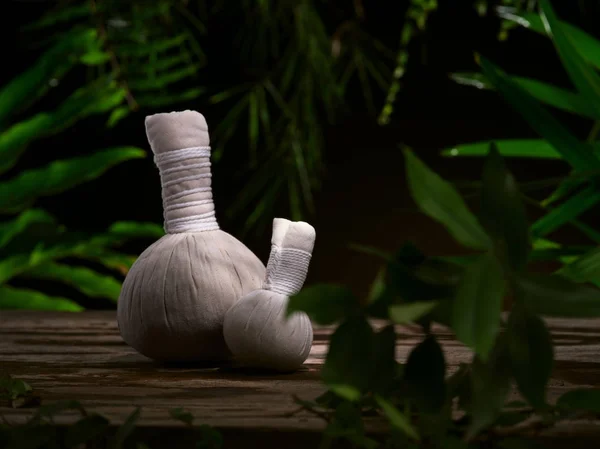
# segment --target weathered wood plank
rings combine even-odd
[[[315,329],[315,340],[310,356],[303,369],[293,374],[277,375],[236,370],[232,367],[218,367],[191,365],[165,365],[156,363],[136,353],[121,340],[116,324],[114,312],[55,313],[41,312],[14,312],[0,311],[0,371],[24,379],[40,391],[45,402],[68,399],[80,400],[86,407],[103,414],[116,423],[121,423],[136,406],[142,406],[141,426],[171,428],[179,425],[167,416],[170,409],[180,407],[188,409],[197,417],[197,421],[215,426],[227,432],[242,431],[317,432],[323,428],[323,421],[305,413],[291,417],[285,416],[296,408],[291,399],[292,393],[310,400],[324,391],[319,381],[319,369],[324,360],[330,328]],[[549,393],[551,400],[573,387],[600,387],[600,320],[555,320],[547,320],[555,338],[557,363]],[[471,353],[444,328],[437,328],[436,332],[443,347],[451,372],[461,363],[469,361]],[[410,350],[422,338],[418,332],[400,328],[396,354],[399,360],[405,360]],[[577,423],[577,433],[583,442],[587,438],[600,438],[600,427],[587,423]],[[0,408],[0,413],[10,421],[21,422],[31,414],[31,410]],[[549,432],[555,442],[573,435],[574,424],[569,428],[562,427]],[[67,423],[75,420],[75,415],[65,415],[57,421]]]

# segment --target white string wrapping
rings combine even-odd
[[[291,296],[300,292],[305,282],[312,254],[303,250],[291,248],[278,248],[271,252],[271,257],[275,256],[273,262],[267,269],[266,283],[265,287],[270,290],[287,296]]]
[[[154,160],[160,172],[162,189],[164,218],[164,228],[167,233],[200,232],[220,229],[217,222],[214,209],[207,212],[198,214],[197,207],[209,207],[213,205],[212,194],[212,186],[206,186],[206,180],[211,178],[211,173],[194,173],[194,170],[199,170],[210,168],[211,164],[208,160],[210,156],[210,146],[205,146],[180,149],[155,155]],[[209,198],[191,201],[186,201],[188,196],[205,192]],[[169,194],[168,189],[174,186],[183,185],[184,182],[188,188]],[[190,208],[189,214],[182,216],[173,216],[175,211],[180,211]],[[193,163],[184,163],[193,159]],[[182,175],[178,176],[181,171]]]

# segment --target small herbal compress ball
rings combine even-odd
[[[292,371],[298,369],[308,357],[312,345],[313,333],[311,322],[307,314],[296,312],[286,318],[286,308],[290,296],[299,292],[304,283],[312,254],[315,238],[315,229],[307,223],[275,219],[273,227],[272,247],[263,287],[244,296],[226,314],[224,325],[225,340],[236,360],[249,367],[272,369],[282,371]]]

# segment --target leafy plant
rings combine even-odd
[[[90,57],[100,50],[96,31],[80,29],[66,34],[41,56],[36,64],[0,90],[0,212],[6,216],[0,223],[0,308],[27,308],[77,311],[83,308],[71,299],[48,296],[42,292],[14,287],[8,283],[15,278],[48,279],[69,284],[90,296],[98,296],[117,301],[121,283],[116,278],[85,267],[76,267],[63,262],[65,258],[77,258],[95,261],[111,269],[127,270],[135,257],[119,253],[113,247],[132,237],[162,236],[162,229],[155,225],[123,222],[113,224],[105,234],[95,235],[70,231],[59,225],[51,215],[38,208],[32,208],[38,198],[54,195],[96,178],[115,165],[128,160],[144,157],[146,152],[138,148],[126,147],[110,148],[74,158],[56,160],[45,166],[11,171],[30,144],[46,136],[60,132],[87,116],[109,113],[120,107],[127,94],[109,77],[101,78],[88,86],[75,90],[54,110],[41,112],[14,122],[15,116],[44,95],[48,90],[51,82],[63,77],[74,67],[80,64],[94,66],[97,61]]]
[[[461,447],[515,447],[515,437],[575,416],[598,417],[598,392],[594,390],[569,391],[554,405],[547,403],[546,390],[554,364],[553,342],[542,316],[600,317],[600,291],[557,274],[532,273],[528,269],[532,251],[528,222],[517,184],[496,147],[492,145],[483,165],[481,206],[477,215],[471,213],[455,188],[433,172],[409,150],[405,150],[406,174],[412,195],[422,212],[444,225],[456,240],[471,249],[474,255],[466,264],[460,264],[425,255],[408,243],[391,256],[377,249],[383,264],[383,276],[377,278],[370,298],[362,301],[343,286],[318,285],[304,290],[290,299],[287,312],[304,311],[317,323],[327,325],[336,324],[322,374],[329,391],[313,401],[298,401],[303,408],[317,413],[328,421],[324,447],[339,439],[349,441],[357,447]],[[457,371],[449,373],[443,351],[432,328],[435,322],[449,327],[460,341],[473,350],[471,363],[461,365]],[[404,364],[395,360],[395,324],[418,326],[424,334],[422,341],[412,350]],[[363,417],[375,415],[387,418],[391,431],[381,440],[365,436]],[[508,396],[514,384],[523,401],[519,403],[508,402]],[[387,323],[377,331],[369,322],[370,318],[384,319]]]
[[[105,417],[96,413],[90,413],[79,401],[61,401],[41,405],[26,423],[18,425],[12,424],[4,420],[0,424],[0,444],[6,449],[40,448],[44,447],[59,448],[104,447],[115,449],[130,447],[134,444],[139,449],[149,448],[135,433],[136,426],[143,411],[138,407],[129,415],[123,424],[114,431],[109,420]],[[175,420],[181,421],[195,430],[196,437],[196,449],[220,449],[223,445],[223,439],[220,433],[208,425],[192,426],[194,418],[192,414],[181,409],[174,409],[168,414]],[[58,427],[54,422],[55,417],[66,412],[76,412],[80,414],[80,419],[71,425]],[[14,385],[25,385],[27,389],[31,391],[31,387],[22,381],[8,377]],[[3,383],[0,383],[0,399],[4,391]],[[15,387],[11,387],[8,391],[15,391]]]
[[[600,156],[597,140],[600,115],[600,76],[596,71],[600,66],[600,41],[574,26],[558,19],[549,0],[542,0],[540,4],[540,13],[519,12],[505,8],[499,9],[499,14],[506,20],[550,37],[576,91],[568,90],[534,79],[508,75],[485,58],[479,58],[482,74],[453,74],[455,81],[487,89],[492,88],[500,92],[508,103],[522,115],[542,139],[529,139],[494,141],[502,155],[509,157],[520,157],[563,160],[571,166],[572,174],[564,179],[551,179],[532,183],[531,189],[557,186],[552,194],[540,202],[528,197],[529,201],[545,211],[545,215],[532,225],[532,233],[536,248],[547,248],[549,243],[557,250],[562,246],[546,239],[549,234],[567,224],[575,226],[586,234],[594,244],[600,243],[600,234],[590,227],[579,221],[578,217],[598,204],[600,197],[597,181],[600,170]],[[580,141],[562,123],[543,107],[542,103],[594,121],[586,141]],[[581,255],[578,263],[562,254],[557,258],[570,266],[561,273],[580,279],[577,268],[584,265],[588,267],[584,281],[600,282],[599,272],[589,270],[597,257],[597,253],[591,245],[587,254]],[[457,146],[442,153],[447,156],[483,156],[490,141]]]

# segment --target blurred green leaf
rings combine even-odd
[[[194,418],[193,414],[192,414],[188,411],[187,411],[182,408],[176,408],[169,411],[169,413],[170,417],[174,419],[182,422],[190,426],[193,424]]]
[[[127,116],[130,112],[130,108],[127,106],[121,106],[116,108],[111,112],[111,113],[109,118],[107,122],[107,127],[110,128],[114,127],[118,122]]]
[[[339,395],[354,401],[360,398],[361,393],[368,389],[370,382],[372,351],[374,335],[373,330],[365,318],[361,317],[355,317],[342,322],[337,328],[331,337],[330,344],[326,360],[321,372],[321,376],[324,382]]]
[[[0,127],[2,127],[9,118],[45,93],[50,86],[49,81],[54,78],[60,78],[77,63],[80,53],[98,44],[97,33],[95,29],[77,29],[63,35],[63,38],[41,56],[33,66],[0,89]]]
[[[0,399],[14,400],[20,397],[28,394],[32,391],[32,387],[27,383],[20,379],[15,379],[8,375],[2,375],[0,378]]]
[[[18,216],[12,220],[8,221],[0,222],[0,249],[10,242],[13,237],[24,231],[33,224],[44,224],[55,225],[56,223],[54,218],[44,211],[39,209],[31,209],[23,212]]]
[[[544,321],[521,305],[517,304],[512,310],[509,317],[506,331],[508,340],[511,368],[519,390],[525,399],[536,409],[543,409],[546,405],[546,389],[553,368],[554,354],[552,340]]]
[[[584,96],[575,92],[569,91],[541,81],[533,79],[514,76],[510,76],[511,80],[537,100],[562,110],[587,117],[591,118],[595,118],[595,113]],[[451,78],[459,84],[469,85],[481,89],[493,89],[494,87],[483,74],[477,73],[456,73],[451,75]]]
[[[590,35],[580,28],[565,22],[560,22],[564,31],[574,44],[581,55],[592,64],[596,67],[600,69],[600,41]],[[547,34],[542,18],[538,13],[527,12],[517,13],[512,12],[499,15],[506,20],[512,20],[518,24],[538,33],[545,35]]]
[[[155,223],[143,222],[120,221],[114,223],[109,227],[108,232],[110,234],[116,236],[128,238],[160,238],[165,235],[164,227]]]
[[[397,324],[408,324],[417,322],[421,318],[425,316],[430,312],[438,305],[438,301],[420,301],[418,302],[394,305],[389,308],[389,316],[392,321]]]
[[[119,297],[121,289],[121,283],[112,277],[100,274],[90,269],[82,267],[74,267],[53,262],[49,262],[35,266],[26,272],[26,277],[56,281],[70,285],[90,297],[101,297],[108,298],[116,302]]]
[[[600,414],[600,389],[576,389],[567,392],[559,397],[556,404],[558,408],[571,411],[585,411],[597,414]]]
[[[467,407],[471,420],[467,433],[467,438],[471,439],[489,426],[493,424],[503,408],[511,388],[510,365],[508,353],[507,339],[502,336],[496,340],[488,361],[484,362],[476,356],[473,360],[471,370],[470,398]]]
[[[80,5],[70,5],[67,7],[57,8],[50,12],[49,14],[45,15],[40,19],[24,26],[22,30],[31,30],[44,28],[71,21],[80,18],[89,16],[91,12],[90,5],[87,1]]]
[[[122,147],[109,149],[90,155],[65,160],[55,161],[42,168],[28,170],[13,178],[0,184],[0,211],[7,213],[20,211],[32,204],[37,197],[50,195],[62,192],[84,182],[89,181],[98,177],[111,167],[121,162],[131,159],[145,157],[145,151],[132,147]]]
[[[113,86],[99,83],[75,90],[58,108],[51,112],[44,112],[16,124],[0,134],[0,174],[13,166],[29,144],[38,139],[60,132],[77,121],[90,115],[107,112],[121,103],[124,97],[124,91]]]
[[[512,81],[496,66],[484,58],[480,58],[480,63],[485,75],[511,105],[526,119],[529,124],[537,133],[548,141],[562,156],[568,162],[578,171],[584,171],[600,168],[600,162],[594,155],[594,150],[592,146],[581,142],[567,130],[547,111],[532,97],[524,90]]]
[[[420,344],[413,348],[407,359],[404,372],[404,379],[408,386],[409,395],[419,410],[425,413],[436,413],[444,406],[446,389],[445,379],[446,365],[443,352],[435,336],[431,335],[427,335]]]
[[[526,267],[531,246],[528,222],[524,205],[521,200],[516,180],[507,168],[495,145],[491,144],[490,151],[485,160],[482,179],[483,184],[480,214],[480,220],[488,234],[492,239],[495,250],[496,256],[515,271],[522,271]]]
[[[382,397],[378,395],[375,398],[377,402],[392,425],[392,426],[401,431],[411,438],[418,441],[420,437],[416,429],[412,425],[408,417],[407,417],[401,412],[390,402]]]
[[[443,150],[441,154],[445,156],[453,157],[468,156],[484,156],[488,154],[491,143],[496,145],[500,153],[504,157],[531,158],[556,159],[561,159],[561,156],[548,141],[539,139],[510,139],[508,140],[496,140],[472,143],[470,144],[459,144],[449,149]]]
[[[600,281],[600,248],[595,248],[575,260],[575,261],[565,265],[557,273],[575,282],[596,282]]]
[[[452,328],[459,340],[476,351],[483,361],[486,361],[500,329],[500,317],[505,288],[503,270],[497,259],[491,254],[486,254],[481,256],[473,263],[467,266],[463,277],[458,287],[453,305]]]
[[[455,239],[467,247],[483,250],[490,247],[489,239],[475,217],[469,210],[458,192],[448,183],[432,171],[409,150],[405,150],[406,174],[411,193],[416,203],[422,211],[445,226]]]
[[[531,225],[531,234],[537,238],[545,236],[554,231],[563,225],[573,220],[600,202],[600,191],[594,186],[590,186],[571,197],[557,207],[550,210],[542,217]]]
[[[568,33],[564,29],[561,23],[558,19],[551,4],[548,0],[540,0],[541,17],[547,32],[551,37],[565,68],[574,84],[579,92],[587,102],[596,119],[600,119],[600,77],[588,64],[580,54]]]
[[[51,310],[77,312],[84,310],[83,308],[73,301],[63,298],[48,296],[42,293],[32,290],[14,288],[5,285],[0,287],[0,309],[22,309],[45,310]]]
[[[525,304],[535,313],[546,316],[580,318],[585,317],[600,317],[600,293],[599,289],[576,283],[564,277],[557,275],[528,274],[517,277],[517,285],[522,293]]]
[[[288,316],[297,311],[303,312],[307,313],[314,322],[323,325],[332,324],[356,313],[359,306],[358,298],[347,287],[333,284],[317,284],[305,288],[300,292],[289,299],[286,313]]]

